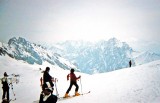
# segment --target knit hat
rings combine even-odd
[[[6,72],[4,72],[4,76],[8,76]]]
[[[71,71],[72,74],[75,70],[73,68],[69,71]]]

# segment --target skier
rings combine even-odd
[[[51,88],[52,87],[52,90],[53,90],[53,86],[55,85],[53,83],[54,82],[54,78],[52,76],[50,76],[49,71],[50,71],[50,68],[49,67],[46,67],[46,70],[44,71],[44,74],[43,74],[43,84],[49,83]],[[52,91],[53,92],[53,91]]]
[[[130,59],[129,63],[129,67],[133,66],[132,65],[132,61]]]
[[[9,101],[9,81],[7,77],[8,77],[7,73],[5,72],[4,71],[4,76],[1,81],[1,82],[3,86],[2,87],[3,91],[2,100],[5,101],[6,101],[5,98],[6,92],[7,94],[7,101]]]
[[[70,72],[71,73],[67,75],[67,79],[68,81],[70,76],[70,85],[67,91],[66,92],[65,96],[63,97],[66,98],[70,96],[68,94],[74,84],[76,87],[75,92],[75,96],[79,96],[80,94],[78,92],[79,86],[77,85],[77,81],[80,77],[81,79],[81,76],[77,77],[76,76],[74,73],[74,69],[71,69]]]
[[[42,88],[43,90],[41,94],[40,93],[40,98],[39,103],[56,103],[58,98],[56,97],[58,96],[53,95],[52,92],[52,88],[50,88],[48,84],[43,84]]]

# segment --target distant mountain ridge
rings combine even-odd
[[[146,63],[158,60],[160,60],[160,55],[152,52],[151,51],[147,51],[140,54],[140,55],[134,58],[136,62],[137,65],[145,64]]]
[[[116,38],[112,38],[108,40],[102,40],[98,42],[95,43],[82,41],[67,41],[55,44],[50,45],[46,45],[50,50],[55,51],[60,54],[64,57],[68,59],[74,64],[83,72],[91,74],[96,73],[100,73],[112,71],[120,69],[129,67],[129,60],[133,60],[132,61],[133,66],[150,62],[155,60],[159,60],[160,56],[154,53],[156,55],[150,55],[150,57],[148,55],[147,59],[146,57],[140,55],[135,57],[134,55],[133,55],[136,51],[131,48],[126,42],[122,42],[116,39]],[[142,58],[146,58],[141,61],[139,61],[140,56]],[[151,58],[153,59],[149,59],[149,58]]]
[[[103,40],[95,43],[80,41],[68,41],[56,44],[56,48],[54,45],[54,47],[50,45],[52,47],[47,46],[49,49],[53,51],[56,50],[56,52],[60,54],[64,57],[68,59],[74,64],[83,72],[91,74],[94,73],[100,73],[112,71],[119,69],[125,68],[129,66],[128,61],[132,58],[132,54],[133,50],[132,49],[127,43],[123,42],[121,42],[115,38],[112,38],[108,40]],[[133,61],[134,63],[134,60]]]
[[[30,64],[34,64],[35,63],[43,66],[43,62],[47,62],[53,65],[56,65],[64,69],[69,69],[74,68],[78,71],[91,74],[98,73],[102,73],[116,70],[129,67],[129,61],[132,60],[132,63],[136,65],[140,65],[146,63],[157,60],[160,60],[160,55],[150,52],[145,52],[140,54],[135,52],[126,42],[122,42],[116,39],[117,38],[112,38],[108,40],[102,40],[98,42],[92,43],[93,42],[77,41],[67,41],[59,43],[53,44],[49,44],[47,43],[39,45],[40,44],[32,43],[30,42],[21,37],[17,38],[13,37],[8,42],[8,44],[0,43],[0,55],[7,55],[17,60],[22,60]],[[134,53],[138,54],[138,56],[133,56]]]
[[[77,70],[76,66],[75,66],[66,59],[62,58],[60,55],[49,50],[47,48],[40,45],[34,44],[36,43],[31,43],[23,38],[19,37],[18,39],[14,37],[12,38],[8,41],[8,44],[5,44],[1,43],[0,50],[0,55],[7,55],[18,60],[22,60],[30,64],[34,64],[35,63],[41,65],[46,61],[47,62],[53,65],[56,65],[64,69],[68,69],[75,68]]]

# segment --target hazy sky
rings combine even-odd
[[[159,42],[160,36],[160,0],[0,0],[0,42],[7,42],[10,38],[15,36],[18,37],[20,36],[26,38],[27,40],[39,42],[43,41],[51,42],[69,39],[79,40],[78,39],[88,40],[109,39],[107,38],[115,37],[121,40],[126,41],[133,41],[140,40],[151,41],[155,41]]]

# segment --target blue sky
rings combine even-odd
[[[160,33],[160,0],[0,0],[0,42],[6,42],[13,36],[17,37],[21,36],[31,41],[40,42],[54,42],[66,40],[89,40],[93,41],[103,39],[108,39],[112,37],[115,37],[123,41],[135,42],[142,41],[153,42],[159,43]]]

